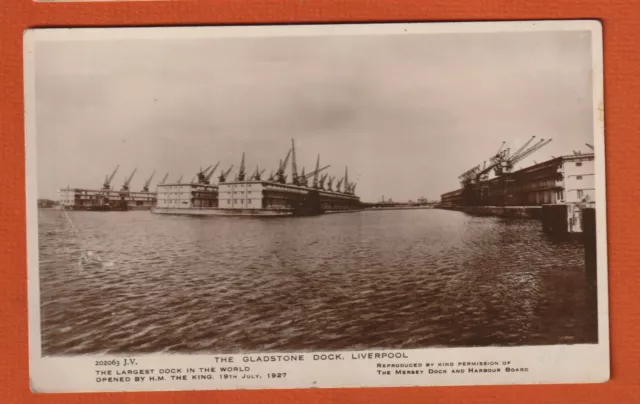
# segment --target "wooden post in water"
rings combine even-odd
[[[568,231],[567,217],[568,211],[567,206],[562,204],[558,205],[543,205],[540,217],[542,221],[543,231],[546,233],[558,235],[565,235]]]
[[[583,235],[585,254],[585,262],[586,278],[588,286],[595,288],[597,284],[597,252],[596,221],[595,208],[584,208],[582,211],[582,221]]]
[[[596,213],[595,208],[582,208],[582,221],[583,239],[585,255],[585,278],[587,290],[587,308],[590,318],[593,318],[593,321],[589,321],[589,336],[590,340],[597,341],[598,334],[597,331],[597,249],[596,223]]]

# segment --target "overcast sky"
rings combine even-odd
[[[491,156],[505,139],[514,151],[532,135],[555,140],[519,165],[525,166],[577,150],[586,151],[585,142],[592,143],[592,118],[590,37],[588,32],[525,33],[435,34],[348,37],[344,36],[74,41],[37,42],[35,50],[38,183],[40,197],[55,198],[57,189],[65,186],[99,188],[105,176],[120,164],[113,186],[120,187],[126,174],[138,167],[131,186],[139,190],[145,177],[158,170],[155,181],[169,172],[169,179],[191,179],[200,167],[221,161],[221,167],[238,166],[243,150],[250,168],[258,164],[271,172],[287,151],[292,137],[297,141],[298,167],[312,168],[319,152],[322,164],[331,164],[330,174],[342,175],[346,165],[363,201],[379,200],[381,195],[401,201],[425,196],[432,199],[459,187],[458,175]]]

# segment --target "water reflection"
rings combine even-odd
[[[597,317],[592,305],[588,310],[584,276],[584,251],[579,240],[553,240],[542,234],[540,222],[471,217],[458,212],[433,210],[366,212],[303,218],[270,219],[213,217],[207,218],[156,216],[148,212],[68,212],[76,232],[62,212],[42,209],[39,214],[42,345],[45,355],[106,352],[226,352],[398,348],[452,346],[525,345],[596,342],[589,330]],[[89,250],[110,264],[78,270],[78,259]]]

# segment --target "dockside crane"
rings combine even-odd
[[[346,190],[345,189],[345,193],[349,194],[353,194],[353,191],[355,183],[349,183]]]
[[[163,179],[157,184],[161,185],[165,183],[168,177],[169,173],[167,172]]]
[[[278,179],[282,169],[283,164],[283,160],[281,159],[280,158],[278,168],[274,174],[273,170],[271,173],[271,177],[272,177],[274,181]],[[281,176],[285,177],[283,172],[283,175]],[[285,180],[286,182],[286,177]]]
[[[320,156],[318,153],[316,164],[315,173],[313,177],[312,187],[314,188],[318,188],[319,183],[318,182],[319,180]]]
[[[251,179],[257,181],[261,181],[262,176],[266,169],[264,169],[260,170],[258,165],[256,165],[256,169],[253,174],[252,173]],[[270,179],[271,180],[272,180],[273,172],[270,178]]]
[[[201,170],[197,175],[199,185],[200,184],[205,184],[207,185],[211,183],[211,179],[213,176],[213,174],[219,166],[220,162],[219,162],[214,165],[216,166],[211,166],[211,165],[204,170],[205,171]]]
[[[241,162],[238,173],[237,173],[236,177],[236,181],[244,181],[246,176],[245,167],[245,154],[243,151]]]
[[[297,166],[295,150],[295,143],[293,138],[292,140],[291,152],[292,158],[292,171],[291,176],[292,174],[292,183],[296,185],[298,185],[298,177]]]
[[[318,188],[321,189],[325,189],[325,182],[328,177],[328,173],[325,173],[321,175],[318,183]]]
[[[335,178],[334,176],[329,176],[327,183],[327,190],[332,191],[333,191],[333,182]]]
[[[594,150],[594,146],[590,144],[586,143],[585,144],[586,146],[593,151]]]
[[[458,177],[460,181],[462,186],[464,186],[470,183],[475,180],[479,173],[486,169],[486,165],[485,163],[485,168],[483,169],[478,165],[466,171]]]
[[[287,165],[289,160],[292,153],[292,149],[289,149],[287,154],[284,160],[280,160],[280,165],[275,175],[275,180],[280,183],[285,184],[287,179],[286,170]]]
[[[155,175],[156,171],[154,170],[152,174],[145,182],[143,186],[142,192],[149,192],[149,186],[152,180]]]
[[[303,167],[300,175],[296,176],[297,180],[293,183],[296,185],[301,186],[306,186],[306,183],[305,168]]]
[[[180,184],[183,178],[183,175],[181,175],[177,181],[175,182],[179,184]]]
[[[231,167],[226,171],[221,172],[221,173],[218,178],[219,183],[223,183],[226,182],[227,176],[229,175],[233,168],[233,165],[231,165]]]
[[[201,166],[200,169],[196,174],[196,176],[192,179],[191,183],[194,183],[194,180],[197,179],[197,182],[203,184],[205,183],[205,178],[212,166],[210,165],[203,170]]]
[[[336,185],[336,192],[341,192],[341,186],[344,180],[344,178],[341,178]]]
[[[490,172],[493,170],[496,176],[511,172],[513,168],[516,164],[551,142],[553,139],[539,139],[539,141],[531,145],[535,138],[533,135],[527,142],[517,149],[515,153],[511,154],[509,148],[503,150],[504,142],[496,154],[489,159],[489,165],[484,164],[482,167],[478,165],[460,175],[459,178],[463,186],[486,180]]]
[[[518,154],[523,152],[531,143],[535,138],[535,136],[532,136],[527,142],[518,149],[517,150],[511,157],[517,156]]]
[[[539,150],[548,144],[553,140],[551,139],[540,139],[540,141],[535,144],[512,157],[508,159],[506,164],[505,171],[507,172],[511,172],[515,165],[529,156],[535,152]]]
[[[344,192],[347,193],[348,188],[350,185],[348,178],[348,167],[345,167],[344,184]]]
[[[137,171],[137,167],[125,181],[123,185],[121,190],[124,191],[129,191],[131,181]]]
[[[304,175],[304,171],[300,174],[299,179],[299,185],[302,186],[307,186],[307,181],[312,177],[317,177],[319,173],[329,168],[330,164],[321,168],[319,168],[310,173]],[[317,188],[317,184],[313,188]]]
[[[217,169],[220,163],[221,162],[217,162],[216,164],[206,176],[205,178],[205,182],[206,184],[210,184],[211,178],[212,178],[214,173]]]
[[[117,165],[113,172],[109,175],[106,175],[105,178],[102,189],[105,190],[107,190],[111,189],[111,183],[117,172],[119,168],[119,165]]]
[[[550,143],[553,139],[540,139],[534,144],[535,136],[533,136],[512,154],[509,148],[504,149],[504,141],[496,154],[489,159],[489,164],[478,165],[460,175],[459,179],[463,188],[464,198],[467,204],[482,204],[485,197],[485,191],[476,188],[479,184],[487,180],[491,171],[493,171],[496,177],[500,178],[503,190],[503,203],[507,203],[507,200],[510,196],[508,189],[508,185],[511,180],[504,177],[509,177],[515,165]]]

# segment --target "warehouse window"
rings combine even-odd
[[[577,190],[577,194],[578,198],[582,198],[584,195],[584,194],[583,190]]]
[[[576,176],[577,181],[578,180],[582,180],[582,176]]]
[[[582,162],[577,162],[576,165],[578,167],[582,166]]]

